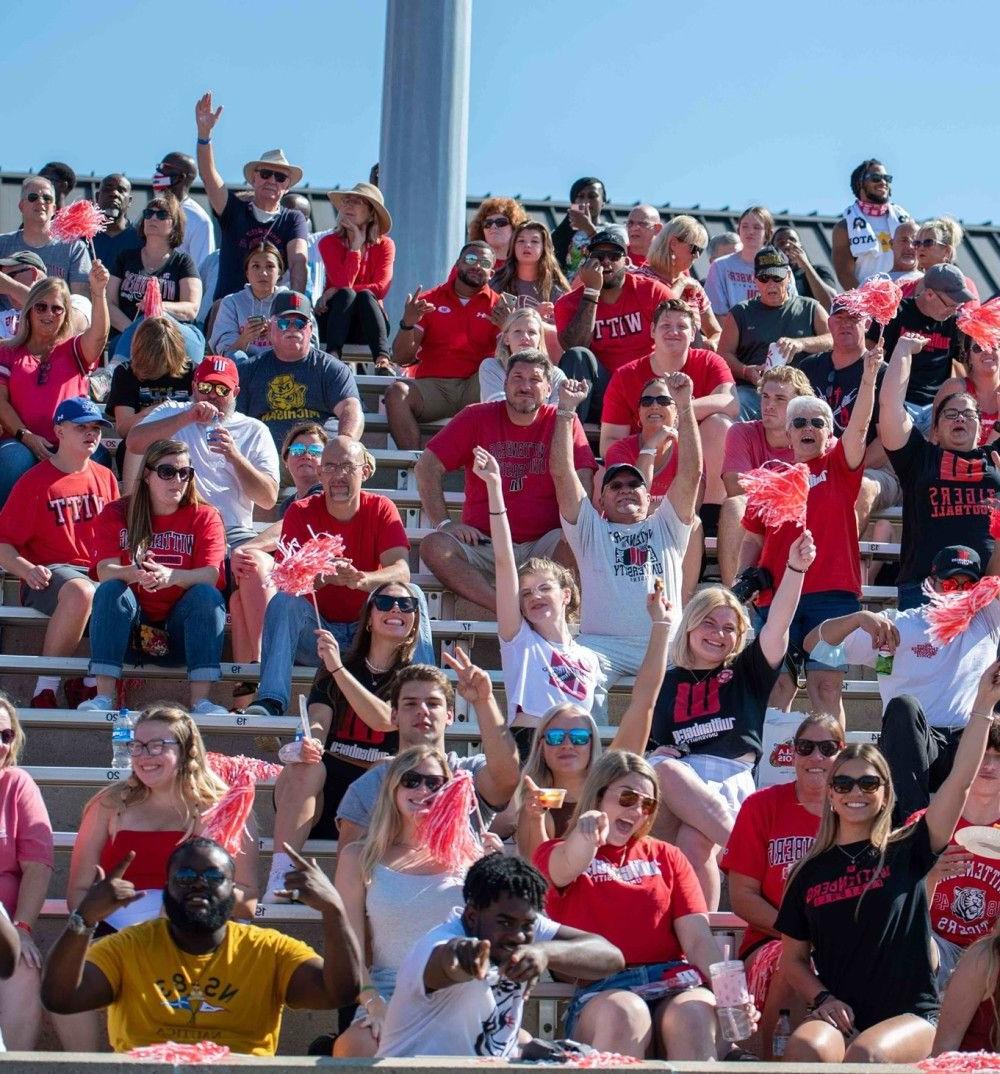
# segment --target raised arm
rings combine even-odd
[[[696,504],[702,473],[702,448],[698,426],[692,403],[693,384],[690,378],[682,372],[672,372],[667,378],[669,391],[676,404],[679,452],[677,473],[667,493],[667,497],[681,521],[689,525],[694,521]]]
[[[927,342],[924,337],[903,333],[899,338],[892,352],[880,394],[880,406],[878,424],[880,440],[887,451],[902,449],[910,437],[912,422],[905,408],[905,397],[910,374],[912,357],[921,351]]]
[[[407,294],[400,326],[392,345],[393,358],[403,366],[415,364],[417,351],[423,336],[423,330],[419,325],[419,321],[425,313],[433,311],[436,307],[421,297],[421,285],[417,284],[414,292]]]
[[[845,460],[851,469],[857,469],[864,461],[867,448],[867,436],[873,413],[876,387],[879,372],[882,365],[882,358],[879,346],[865,351],[863,358],[863,370],[857,395],[848,424],[843,434]]]
[[[107,301],[107,286],[110,279],[109,272],[100,260],[93,260],[89,276],[89,285],[92,308],[91,324],[83,333],[80,340],[82,354],[89,365],[94,366],[102,359],[110,328],[110,316]]]
[[[662,581],[658,577],[654,581],[654,590],[647,598],[647,611],[652,622],[649,642],[634,683],[629,704],[620,721],[619,727],[609,748],[627,750],[642,755],[646,750],[650,732],[654,707],[665,675],[670,631],[675,615],[671,602],[665,598]]]
[[[805,574],[816,558],[816,550],[811,533],[807,528],[790,546],[787,566],[780,583],[773,597],[767,620],[759,633],[759,644],[764,657],[772,667],[778,667],[787,652],[789,640],[789,628],[799,602]]]
[[[549,469],[555,488],[560,516],[572,525],[577,523],[581,505],[586,496],[586,492],[575,470],[572,436],[576,409],[588,395],[590,387],[585,381],[566,379],[559,386],[559,402],[549,455]]]
[[[571,831],[553,850],[549,860],[549,876],[553,885],[557,888],[567,887],[581,875],[592,862],[599,848],[607,842],[609,831],[609,819],[603,811],[592,810],[583,813]]]
[[[196,153],[199,172],[212,208],[217,215],[221,215],[228,199],[228,190],[224,181],[216,168],[213,148],[211,142],[214,129],[223,111],[222,105],[213,111],[212,92],[207,92],[197,101],[195,110],[198,140]]]
[[[490,531],[495,560],[495,582],[498,631],[502,641],[511,641],[521,629],[523,619],[520,608],[519,583],[506,507],[503,499],[502,482],[499,465],[494,457],[482,447],[476,446],[473,450],[473,474],[484,482],[487,488]],[[568,421],[562,418],[561,423],[568,425]]]
[[[593,336],[600,291],[603,285],[603,275],[600,264],[592,258],[588,258],[581,265],[574,280],[574,285],[578,279],[583,287],[576,310],[566,327],[559,335],[559,344],[564,350],[573,347],[589,347]]]

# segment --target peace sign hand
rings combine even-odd
[[[482,705],[489,701],[493,693],[491,681],[487,672],[475,665],[460,646],[456,645],[454,656],[447,652],[443,652],[443,657],[448,666],[455,670],[458,676],[457,690],[461,697],[474,706]]]
[[[103,869],[98,865],[95,872],[95,880],[76,910],[90,927],[105,919],[116,911],[142,898],[145,892],[136,890],[132,882],[123,879],[125,873],[137,855],[131,850],[106,876]]]

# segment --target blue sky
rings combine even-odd
[[[776,210],[839,212],[849,199],[847,176],[869,154],[883,159],[896,177],[893,196],[920,219],[946,212],[974,223],[1000,216],[995,189],[999,150],[994,124],[1000,81],[994,45],[1000,30],[1000,4],[902,0],[738,4],[729,0],[687,5],[641,0],[535,0],[530,4],[474,0],[468,191],[564,197],[577,175],[601,175],[613,200],[740,207],[759,201]],[[349,184],[366,177],[378,150],[385,6],[381,0],[284,0],[280,5],[253,0],[108,1],[92,8],[65,0],[4,0],[4,81],[8,94],[0,167],[6,170],[37,168],[48,159],[65,159],[82,173],[118,170],[146,176],[168,148],[194,149],[194,100],[209,87],[225,108],[215,148],[223,175],[238,179],[243,161],[279,143],[314,185]],[[12,86],[23,107],[10,108]]]

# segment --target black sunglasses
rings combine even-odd
[[[864,178],[866,182],[874,182],[883,181],[891,185],[894,177],[890,174],[884,173],[872,173],[870,172],[865,174]]]
[[[497,216],[484,219],[483,224],[484,229],[495,228],[501,228],[510,226],[510,222],[508,218],[504,216]]]
[[[284,182],[289,179],[289,175],[285,173],[265,168],[257,168],[257,174],[264,179],[273,179],[277,182]]]
[[[826,740],[818,741],[802,739],[795,739],[794,746],[797,755],[804,757],[811,756],[816,749],[822,756],[828,758],[832,757],[840,751],[842,747],[840,743],[832,740]]]
[[[639,405],[643,407],[648,407],[654,405],[666,406],[674,404],[672,398],[667,395],[642,395],[639,401]]]
[[[845,795],[849,793],[856,787],[865,794],[875,794],[885,783],[879,775],[865,775],[855,778],[844,775],[836,775],[831,779],[830,784],[833,790],[838,794]]]
[[[416,598],[409,596],[401,596],[385,594],[378,594],[372,597],[372,604],[379,612],[387,612],[396,606],[403,614],[411,614],[416,612],[418,604]]]
[[[26,200],[31,203],[41,200],[44,204],[54,204],[55,198],[52,194],[35,192],[34,191],[26,194]]]
[[[144,208],[142,215],[144,220],[154,219],[161,220],[166,220],[170,218],[170,214],[166,209]]]
[[[826,420],[821,417],[815,416],[810,418],[802,417],[796,417],[791,420],[792,427],[799,430],[806,428],[808,426],[818,429],[826,428]]]
[[[15,735],[13,728],[6,728],[1,730],[0,731],[0,743],[8,746],[13,742]]]
[[[704,251],[704,247],[694,243],[687,243],[687,244],[693,258],[698,258]]]
[[[443,787],[447,780],[443,775],[427,775],[411,770],[403,774],[400,779],[400,786],[408,790],[413,790],[423,785],[430,793],[435,793]]]
[[[193,467],[189,466],[176,467],[170,464],[161,464],[154,466],[148,466],[147,469],[154,471],[161,480],[170,480],[178,478],[185,482],[189,481],[193,477],[195,472]]]

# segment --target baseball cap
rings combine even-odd
[[[313,315],[312,303],[306,295],[294,291],[278,292],[272,300],[270,316],[274,318],[289,313],[297,314],[308,319]]]
[[[928,269],[925,273],[923,279],[924,286],[957,302],[962,303],[975,300],[975,296],[967,285],[964,275],[958,267],[952,264],[937,264]]]
[[[936,554],[932,561],[930,575],[936,578],[948,578],[958,575],[966,575],[978,581],[982,576],[981,558],[976,551],[968,546],[952,545],[944,548]]]
[[[95,402],[86,397],[80,396],[66,399],[62,401],[56,410],[53,419],[53,424],[69,423],[78,424],[98,423],[111,428],[113,424]]]
[[[754,275],[759,276],[764,276],[782,279],[788,276],[791,270],[789,261],[785,254],[772,245],[764,245],[754,257]]]
[[[623,253],[627,251],[628,241],[624,229],[614,226],[610,226],[599,229],[591,236],[587,244],[588,251],[602,245],[610,245],[619,247]]]
[[[30,266],[36,268],[44,273],[47,273],[47,268],[40,256],[32,251],[25,250],[23,251],[18,251],[5,258],[0,259],[0,269],[5,269],[17,266]]]
[[[194,382],[219,383],[226,385],[234,389],[239,387],[239,375],[237,367],[234,361],[226,356],[216,355],[209,355],[204,358],[197,368],[194,377]]]
[[[645,479],[639,469],[633,465],[625,463],[619,463],[607,468],[603,477],[601,486],[602,490],[607,485],[610,480],[623,473],[628,473],[637,477],[646,485]]]

